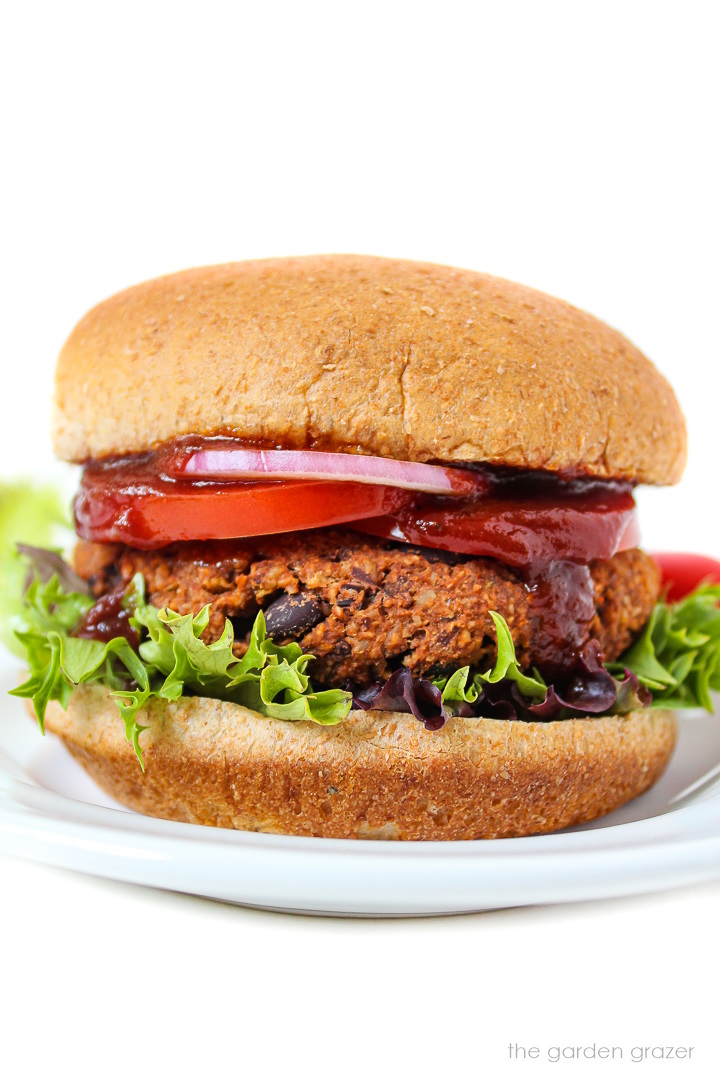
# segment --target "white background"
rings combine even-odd
[[[689,419],[692,454],[681,488],[640,493],[646,545],[720,552],[717,532],[719,216],[717,7],[709,3],[586,3],[140,4],[4,4],[0,25],[2,317],[1,458],[5,475],[50,472],[49,403],[54,356],[75,322],[94,302],[135,281],[190,265],[270,255],[347,251],[414,257],[480,269],[535,285],[592,311],[628,334],[671,377]],[[705,981],[717,971],[719,885],[625,901],[437,920],[356,923],[255,913],[99,881],[0,860],[0,1068],[10,1076],[76,1075],[374,1076],[609,1076],[608,1063],[508,1063],[506,1044],[683,1044],[696,1046],[692,1061],[621,1066],[644,1075],[712,1075],[720,1062],[716,994]]]

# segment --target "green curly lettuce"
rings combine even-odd
[[[704,584],[677,603],[658,601],[641,636],[617,661],[603,665],[611,675],[624,676],[629,670],[652,694],[651,706],[675,709],[701,708],[713,712],[712,692],[720,692],[720,585]],[[462,702],[473,704],[482,694],[483,684],[514,683],[523,698],[540,702],[549,690],[538,671],[531,677],[518,668],[513,641],[505,620],[493,611],[492,616],[497,631],[498,655],[495,667],[485,674],[476,674],[471,680],[469,667],[459,669],[448,679],[434,680],[434,684],[441,690],[443,703]]]
[[[676,709],[701,708],[711,712],[713,708],[710,691],[720,693],[720,585],[705,584],[676,603],[658,602],[642,635],[615,663],[606,665],[611,672],[617,673],[629,669],[652,694],[652,705]]]
[[[352,708],[352,694],[342,689],[314,690],[307,670],[313,658],[295,642],[279,647],[268,637],[263,612],[258,613],[244,656],[234,655],[234,628],[228,619],[219,638],[208,643],[202,638],[209,624],[209,605],[197,614],[182,615],[167,608],[159,609],[146,602],[142,575],[136,574],[123,599],[140,644],[135,649],[123,635],[104,643],[78,636],[78,628],[94,602],[82,583],[54,553],[25,548],[24,552],[36,569],[36,576],[21,600],[14,620],[15,638],[25,655],[30,675],[12,694],[31,699],[42,730],[48,702],[57,701],[65,708],[76,685],[98,681],[112,691],[129,740],[142,766],[140,711],[154,699],[173,701],[186,694],[210,697],[241,704],[265,716],[289,721],[308,720],[325,725],[338,724]],[[620,659],[597,669],[601,678],[619,688],[617,698],[608,702],[607,712],[627,711],[619,692],[633,687],[627,673],[651,693],[653,706],[712,709],[711,691],[720,692],[720,585],[704,585],[678,603],[658,602],[642,635]],[[486,698],[492,703],[510,699],[545,719],[566,704],[538,673],[521,671],[509,629],[501,615],[491,612],[497,635],[497,658],[493,669],[475,673],[466,665],[443,679],[394,686],[398,673],[379,692],[387,697],[393,682],[393,701],[399,694],[420,719],[424,719],[418,695],[440,706],[442,717],[475,714]],[[373,692],[358,707],[390,707],[372,703]],[[571,705],[578,708],[577,693]],[[633,693],[631,707],[638,707]]]
[[[523,697],[532,700],[542,700],[546,695],[548,687],[538,672],[534,671],[532,676],[522,672],[518,665],[513,641],[507,622],[499,613],[491,611],[490,614],[495,626],[497,637],[497,659],[493,668],[484,673],[476,673],[471,679],[469,666],[459,668],[449,677],[432,680],[434,685],[441,691],[442,703],[450,705],[459,702],[474,704],[482,696],[484,684],[494,685],[503,682],[516,685],[518,690]]]
[[[241,659],[233,654],[234,631],[229,619],[219,639],[207,645],[201,637],[209,622],[209,605],[196,615],[181,615],[167,608],[160,610],[145,602],[142,575],[136,575],[124,599],[134,628],[143,636],[136,652],[122,635],[104,643],[72,635],[94,601],[82,592],[66,592],[56,574],[45,583],[36,578],[25,595],[23,616],[25,629],[15,634],[24,648],[30,673],[26,682],[10,693],[31,699],[42,730],[48,702],[57,700],[65,708],[76,685],[98,681],[110,687],[139,762],[143,764],[139,739],[144,727],[138,722],[139,711],[153,699],[175,700],[184,694],[217,698],[241,704],[266,716],[290,721],[309,720],[322,725],[338,724],[351,709],[351,694],[339,689],[314,691],[306,669],[312,658],[295,643],[277,647],[267,635],[263,612],[257,615],[246,653]]]
[[[658,602],[655,607],[642,635],[617,661],[603,665],[598,669],[613,676],[614,684],[605,714],[620,714],[649,704],[638,690],[638,683],[651,694],[650,706],[677,709],[701,708],[713,712],[712,692],[720,692],[720,585],[705,584],[677,603]],[[493,611],[492,616],[497,633],[498,653],[495,667],[490,671],[471,676],[469,667],[459,668],[448,678],[432,680],[441,693],[442,706],[447,715],[455,714],[460,706],[481,704],[485,686],[501,684],[500,690],[508,696],[513,684],[526,709],[539,716],[553,718],[584,711],[583,693],[575,694],[572,702],[564,702],[552,687],[548,687],[536,669],[531,676],[519,669],[511,634],[504,619]],[[585,682],[584,695],[597,675],[593,672]]]
[[[477,684],[495,684],[505,680],[516,684],[519,692],[526,698],[534,699],[543,698],[547,690],[547,686],[537,671],[531,676],[522,672],[517,663],[513,640],[506,622],[503,617],[496,612],[491,612],[497,635],[497,660],[494,668],[484,674],[478,674],[475,680]]]

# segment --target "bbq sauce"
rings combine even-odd
[[[576,664],[595,612],[594,587],[588,564],[590,558],[611,556],[624,536],[628,547],[638,542],[631,483],[462,463],[457,464],[484,472],[490,489],[479,501],[403,493],[403,504],[385,516],[347,523],[344,527],[411,544],[459,553],[457,557],[488,557],[517,568],[522,574],[531,597],[540,638],[545,642],[540,668],[546,677],[570,672]],[[182,473],[189,457],[199,449],[232,446],[272,448],[274,443],[218,437],[205,438],[192,436],[164,445],[148,453],[87,463],[75,509],[79,533],[99,540],[106,523],[122,521],[125,543],[140,547],[152,546],[138,529],[134,538],[134,501],[149,495],[174,495],[196,491],[220,494],[248,482],[190,478]],[[102,598],[88,614],[77,635],[105,641],[122,634],[134,645],[138,636],[129,623],[129,614],[122,606],[122,588]],[[472,551],[463,548],[467,537],[473,545]],[[482,550],[477,550],[478,535],[482,537]]]
[[[630,483],[473,465],[486,481],[485,494],[476,498],[436,496],[385,487],[383,498],[366,507],[369,486],[351,483],[335,485],[341,493],[328,496],[337,512],[334,520],[361,531],[417,545],[492,558],[519,567],[560,558],[579,561],[611,555],[634,524],[634,502]],[[262,487],[291,489],[300,480],[218,481],[183,474],[186,462],[198,448],[234,445],[227,439],[187,438],[145,454],[87,463],[75,503],[76,531],[87,540],[124,543],[141,548],[161,547],[175,540],[248,535],[234,529],[237,518],[245,517],[236,500],[245,490],[250,498]],[[219,511],[230,532],[214,533],[207,528],[211,512],[215,528]],[[313,522],[318,526],[333,523],[330,517]],[[171,508],[173,528],[167,524]],[[310,526],[296,523],[290,529]]]
[[[595,614],[594,585],[588,564],[557,560],[546,564],[536,564],[529,567],[525,575],[526,586],[531,595],[533,612],[539,624],[539,632],[534,637],[538,654],[538,666],[545,678],[551,680],[558,675],[570,672],[576,666],[580,651],[588,636],[588,628]]]
[[[130,622],[130,612],[124,605],[124,597],[128,586],[123,583],[111,592],[101,597],[87,613],[79,627],[73,632],[73,636],[105,642],[109,642],[116,637],[125,637],[133,649],[137,649],[139,642],[139,635]]]

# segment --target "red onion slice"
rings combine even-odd
[[[261,450],[233,448],[200,450],[193,453],[184,464],[182,475],[203,478],[229,480],[266,479],[312,479],[356,482],[394,487],[447,496],[479,495],[489,491],[489,483],[484,477],[469,470],[363,455],[293,450]]]

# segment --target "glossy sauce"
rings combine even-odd
[[[139,635],[130,622],[130,611],[123,606],[124,596],[128,586],[124,583],[111,592],[101,597],[88,612],[79,627],[74,632],[74,636],[89,639],[108,642],[117,637],[125,637],[131,646],[136,650],[139,644]]]
[[[587,627],[595,612],[594,589],[588,563],[595,558],[610,558],[619,548],[635,546],[639,540],[631,484],[482,466],[491,491],[478,499],[457,499],[383,488],[385,495],[361,521],[337,517],[327,525],[345,521],[350,529],[410,544],[494,559],[520,569],[532,598],[535,615],[547,644],[542,670],[547,673],[571,670],[587,637]],[[190,479],[182,475],[184,464],[196,450],[208,447],[260,445],[239,440],[187,438],[148,454],[86,464],[75,509],[78,534],[89,539],[119,541],[134,547],[160,547],[177,540],[203,539],[213,533],[183,533],[188,509],[202,502],[216,514],[226,505],[231,518],[234,494],[251,489],[290,494],[304,481],[222,481]],[[105,596],[88,615],[80,635],[107,641],[118,634],[134,635],[119,593]],[[370,486],[345,482],[330,484],[347,503],[381,495]],[[163,531],[154,532],[154,508],[161,517],[174,507],[175,516]],[[293,523],[263,531],[269,533],[304,527]],[[232,523],[227,536],[242,536]]]
[[[86,465],[74,506],[77,534],[85,539],[103,542],[117,542],[144,549],[160,548],[179,541],[225,539],[266,535],[347,523],[360,518],[395,513],[412,502],[415,493],[385,485],[303,478],[292,480],[214,480],[192,478],[182,475],[183,463],[198,445],[185,443],[181,447],[165,448],[157,453]]]
[[[422,497],[413,506],[384,517],[356,523],[354,527],[363,532],[418,545],[448,550],[463,554],[496,558],[509,565],[523,567],[560,558],[587,561],[593,558],[609,558],[622,547],[636,546],[639,538],[636,525],[634,499],[629,491],[593,491],[582,494],[565,491],[559,486],[553,494],[542,493],[535,497],[512,492],[495,491],[492,496],[475,500],[456,500],[454,505],[447,499]]]
[[[595,613],[593,580],[587,564],[560,560],[537,566],[530,566],[525,575],[527,588],[531,594],[533,610],[541,632],[534,637],[539,667],[546,679],[552,679],[555,675],[572,669],[587,638],[587,628]],[[543,650],[538,646],[543,642]]]

